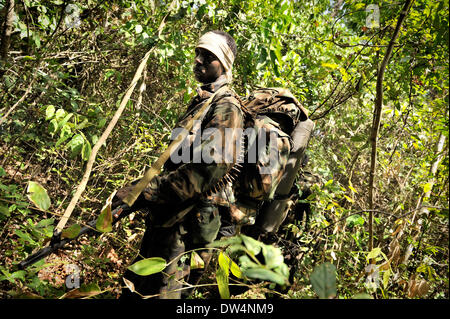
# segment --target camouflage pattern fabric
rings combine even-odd
[[[243,115],[238,102],[233,91],[229,90],[215,97],[208,112],[202,122],[200,129],[195,127],[190,133],[185,142],[184,147],[190,149],[192,160],[195,150],[195,141],[201,138],[199,133],[211,128],[215,129],[222,137],[221,150],[228,152],[227,154],[222,154],[223,157],[232,158],[230,162],[213,162],[209,164],[204,162],[196,163],[192,162],[186,163],[174,163],[169,159],[165,166],[167,173],[156,177],[142,193],[146,201],[159,203],[176,202],[183,202],[196,196],[201,196],[212,190],[233,167],[236,161],[240,151],[236,149],[236,141],[239,137],[234,129],[242,129],[244,124]],[[199,94],[193,101],[189,107],[187,113],[182,117],[177,126],[182,127],[212,94],[208,89],[213,90],[218,90],[224,83],[218,82],[214,82],[210,87],[199,90]],[[202,141],[197,147],[203,148],[209,141]],[[225,129],[229,129],[227,133]]]

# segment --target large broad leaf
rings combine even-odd
[[[92,148],[91,150],[91,146],[88,140],[85,140],[83,145],[82,147],[81,156],[82,154],[82,159],[86,161],[88,160],[91,154]]]
[[[94,296],[102,293],[101,289],[99,287],[96,283],[90,283],[92,284],[82,285],[80,288],[74,289],[63,295],[63,298],[82,298]]]
[[[112,216],[111,203],[107,203],[103,208],[97,220],[96,225],[96,229],[101,232],[110,232],[112,229]]]
[[[259,279],[263,280],[267,280],[276,283],[280,285],[287,285],[288,283],[288,278],[284,277],[284,276],[266,268],[259,267],[257,268],[251,268],[244,270],[244,275],[249,278]]]
[[[36,206],[42,210],[46,210],[50,207],[51,203],[51,202],[46,190],[40,184],[36,182],[30,181],[28,185],[27,192],[29,193],[28,197]]]
[[[364,218],[357,214],[350,216],[347,219],[346,217],[346,222],[347,226],[352,227],[355,225],[360,225],[361,227],[364,223]]]
[[[229,278],[228,275],[223,268],[219,267],[216,272],[216,280],[218,284],[219,293],[222,299],[228,299],[230,298],[229,285],[228,287],[229,282]]]
[[[61,238],[67,238],[72,239],[77,237],[80,232],[81,228],[81,226],[77,224],[74,224],[69,227],[65,229],[61,232]]]
[[[166,262],[163,258],[157,257],[150,257],[152,258],[143,259],[135,263],[128,267],[128,269],[141,276],[146,276],[160,272],[166,268]]]
[[[377,247],[378,248],[375,248],[371,251],[369,253],[366,258],[368,259],[366,260],[369,260],[375,258],[379,256],[381,252],[381,248]]]
[[[335,296],[337,291],[336,288],[336,268],[333,264],[329,263],[325,263],[316,267],[310,277],[310,280],[314,290],[320,298],[325,299]]]
[[[200,255],[194,251],[191,252],[190,263],[190,269],[203,269],[204,267],[204,262]]]
[[[221,251],[218,258],[219,265],[225,272],[228,276],[229,274],[229,270],[235,277],[239,278],[243,278],[242,273],[240,267],[225,254]]]
[[[45,120],[49,120],[52,119],[55,114],[55,107],[52,105],[48,105],[45,112],[46,114]]]
[[[222,268],[224,272],[228,277],[229,274],[229,270],[231,261],[228,256],[227,256],[222,252],[220,252],[218,257],[218,261],[220,268]]]
[[[243,235],[241,235],[241,237],[244,243],[246,248],[255,256],[258,255],[261,250],[262,244],[262,243],[250,237]]]
[[[265,259],[266,266],[269,268],[275,268],[280,266],[283,264],[284,260],[282,253],[280,249],[272,246],[266,245],[265,244],[262,248],[262,252]]]
[[[5,215],[3,216],[9,217],[10,215],[10,213],[8,207],[0,205],[0,214]]]
[[[84,144],[84,140],[81,134],[76,134],[69,143],[69,144],[71,151],[71,158],[75,158],[82,150],[83,144]]]
[[[57,147],[63,143],[69,138],[72,136],[72,132],[70,126],[66,125],[64,126],[63,126],[60,133],[60,137],[56,143],[55,146]]]

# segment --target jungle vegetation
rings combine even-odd
[[[215,246],[216,256],[190,298],[420,298],[449,299],[449,167],[448,144],[449,104],[449,2],[425,0],[317,0],[295,1],[281,0],[227,1],[197,0],[109,0],[1,0],[0,5],[1,28],[0,103],[0,292],[1,298],[116,298],[127,285],[121,276],[137,254],[144,227],[142,215],[137,212],[98,237],[83,237],[67,248],[21,271],[17,263],[47,244],[87,171],[90,157],[94,157],[85,187],[74,204],[67,226],[71,232],[98,216],[111,192],[141,176],[168,145],[171,130],[195,93],[196,83],[192,73],[195,42],[207,30],[223,30],[233,35],[239,50],[234,67],[233,89],[244,97],[257,87],[288,87],[301,102],[317,125],[307,151],[309,161],[304,170],[320,177],[303,203],[311,206],[309,221],[294,219],[284,225],[268,245],[242,236]],[[128,100],[124,98],[143,57],[148,59]],[[120,106],[125,109],[105,141],[100,139]],[[203,267],[195,251],[185,255],[194,267]],[[235,257],[228,249],[245,245],[245,254]],[[75,273],[80,276],[80,288],[69,279]],[[147,267],[157,267],[168,261],[152,260]],[[245,285],[246,292],[233,290],[235,284]]]

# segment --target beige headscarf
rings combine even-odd
[[[228,45],[225,37],[219,34],[212,32],[207,32],[200,38],[197,47],[202,48],[208,50],[217,56],[225,70],[228,82],[231,82],[232,78],[232,66],[235,58],[232,51]]]

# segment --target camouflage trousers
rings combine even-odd
[[[136,291],[145,296],[154,295],[162,299],[178,299],[186,293],[186,289],[182,289],[184,280],[192,284],[196,284],[203,273],[202,269],[190,270],[189,258],[183,258],[183,253],[192,249],[201,248],[221,236],[234,236],[235,228],[227,218],[226,207],[218,206],[207,200],[202,200],[185,216],[184,220],[170,227],[159,227],[152,224],[151,217],[146,219],[146,229],[142,241],[139,255],[133,263],[144,258],[155,257],[163,257],[167,262],[174,261],[162,272],[147,276],[140,276],[128,270],[124,273],[124,277],[133,283]],[[123,289],[121,299],[140,298],[138,294],[132,292],[128,289]],[[211,254],[206,250],[199,253],[205,263],[205,268],[209,262]]]

